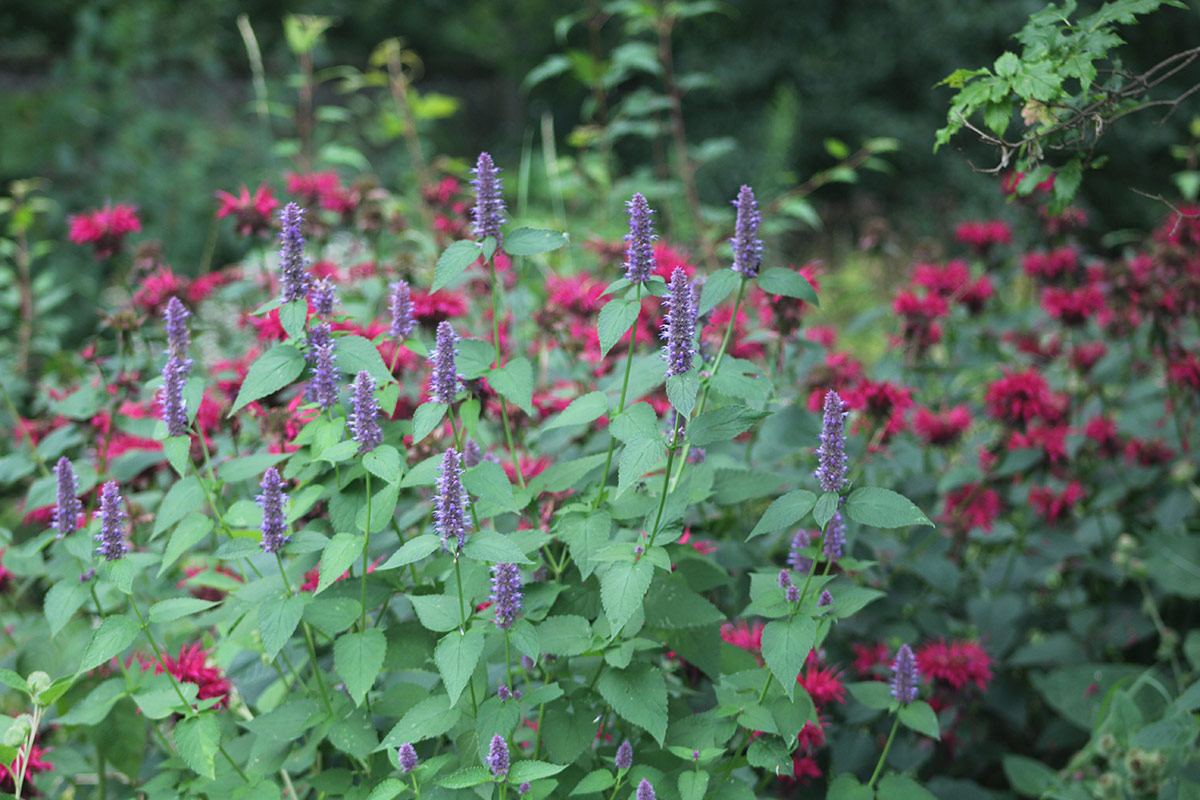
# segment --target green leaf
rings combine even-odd
[[[698,314],[702,316],[715,307],[726,297],[736,289],[741,278],[740,274],[730,269],[726,270],[719,270],[705,280],[698,306]]]
[[[605,393],[594,391],[575,399],[561,412],[549,420],[540,428],[543,433],[557,428],[588,424],[609,412],[608,401]]]
[[[172,534],[165,549],[162,561],[157,576],[159,577],[191,548],[202,540],[211,530],[214,524],[211,518],[198,513],[191,513],[183,519]]]
[[[367,800],[392,800],[405,792],[409,788],[409,784],[396,778],[387,778],[372,789],[371,793],[367,796]]]
[[[448,693],[451,705],[455,705],[463,690],[467,685],[482,653],[485,640],[483,634],[476,629],[464,633],[453,631],[441,639],[435,649],[434,658]]]
[[[608,351],[628,332],[637,318],[641,307],[638,302],[619,299],[614,299],[608,303],[601,309],[598,320],[598,331],[601,350],[601,355],[607,355]]]
[[[1044,764],[1031,758],[1013,754],[1004,754],[1002,762],[1005,775],[1011,788],[1018,793],[1026,797],[1039,798],[1057,783],[1057,772]]]
[[[840,499],[839,493],[835,492],[824,492],[817,500],[814,509],[814,519],[819,528],[824,530],[827,524],[837,510]]]
[[[533,383],[533,367],[527,358],[521,357],[512,360],[502,368],[491,370],[488,378],[491,388],[509,401],[517,405],[530,416],[534,416],[536,411],[532,403]]]
[[[121,653],[133,643],[141,629],[127,617],[114,615],[105,618],[94,632],[83,656],[78,672],[86,672],[108,661]]]
[[[901,775],[889,775],[882,779],[877,790],[877,797],[889,800],[937,800],[936,796],[922,787],[912,779]]]
[[[505,234],[503,240],[503,250],[511,256],[530,256],[553,251],[562,247],[569,241],[566,233],[551,230],[522,227],[511,231]]]
[[[84,604],[89,596],[89,588],[72,578],[67,578],[51,586],[44,599],[44,612],[49,626],[51,638],[55,636],[67,623],[78,609]]]
[[[800,299],[819,307],[819,298],[812,284],[798,271],[781,267],[770,267],[759,274],[759,289],[770,294]]]
[[[612,518],[608,512],[602,510],[591,514],[570,514],[560,517],[557,521],[557,533],[560,539],[567,544],[572,558],[585,581],[598,566],[593,556],[609,544],[612,525]]]
[[[816,623],[812,618],[797,616],[787,620],[777,620],[767,623],[763,631],[762,640],[762,655],[768,666],[789,698],[793,697],[797,677],[814,643],[816,634]]]
[[[465,269],[475,262],[481,255],[480,249],[477,243],[463,240],[452,243],[440,256],[436,264],[434,278],[431,289],[431,294],[449,285],[459,277]]]
[[[283,742],[291,741],[315,724],[322,718],[320,706],[316,700],[309,698],[302,698],[285,703],[240,724],[260,738],[268,741]]]
[[[703,800],[709,784],[709,776],[707,772],[697,771],[690,771],[681,773],[678,779],[678,786],[681,800]]]
[[[440,538],[433,534],[424,534],[407,542],[380,566],[375,571],[380,572],[405,566],[415,562],[429,555],[441,547]]]
[[[78,725],[91,726],[96,725],[105,719],[114,705],[127,694],[127,688],[123,679],[113,678],[98,685],[84,698],[76,703],[57,721],[63,725]]]
[[[320,563],[319,580],[318,585],[313,594],[319,594],[331,585],[346,572],[349,567],[361,556],[365,541],[365,536],[352,533],[338,533],[330,541],[323,551]]]
[[[646,438],[638,437],[627,442],[623,448],[618,465],[618,485],[616,497],[618,497],[662,460],[665,454],[665,447],[660,438]]]
[[[393,377],[385,364],[376,347],[371,341],[360,335],[348,335],[337,338],[337,366],[340,371],[349,375],[356,375],[361,371],[366,371],[374,378],[378,385],[383,385],[392,381]]]
[[[1021,61],[1013,52],[1004,52],[994,63],[993,68],[997,76],[1010,78],[1018,74],[1021,68]]]
[[[610,565],[601,578],[601,598],[605,613],[610,623],[614,637],[640,607],[653,577],[653,567],[646,558],[636,561],[616,561]]]
[[[927,737],[940,740],[940,733],[938,720],[936,714],[928,703],[919,700],[900,708],[899,717],[902,724],[911,729]]]
[[[484,461],[463,471],[462,477],[463,485],[470,494],[475,497],[480,516],[486,518],[494,516],[498,513],[518,513],[519,509],[513,494],[513,488],[502,466],[492,461]]]
[[[456,725],[461,715],[461,710],[452,707],[448,697],[443,694],[438,694],[423,700],[408,711],[386,736],[378,749],[394,748],[406,742],[415,744],[426,739],[438,737],[450,730]]]
[[[517,784],[543,779],[554,775],[566,769],[566,765],[558,765],[536,760],[524,760],[512,764],[508,776],[509,782]]]
[[[461,624],[461,612],[458,597],[449,595],[411,595],[409,599],[413,606],[421,625],[427,629],[437,632],[444,632],[457,630]]]
[[[263,453],[257,453],[250,455],[234,458],[217,466],[217,473],[220,480],[226,484],[239,482],[253,478],[257,479],[265,470],[287,458],[289,454]]]
[[[582,779],[569,794],[572,796],[602,793],[611,787],[616,782],[613,775],[608,769],[598,769],[591,772]]]
[[[875,796],[874,791],[870,788],[861,784],[855,776],[848,774],[842,774],[831,782],[828,789],[826,800],[872,800]]]
[[[372,474],[392,484],[398,484],[402,475],[402,465],[399,452],[392,445],[382,444],[363,456],[363,466]]]
[[[302,298],[283,304],[279,310],[279,317],[280,323],[289,339],[298,339],[304,335],[308,311],[308,303],[306,299]]]
[[[725,615],[704,597],[691,589],[682,577],[673,573],[652,583],[644,602],[646,624],[651,627],[669,630],[679,630],[717,624],[725,621]]]
[[[925,514],[907,498],[891,490],[871,487],[862,487],[853,491],[847,499],[844,508],[847,516],[858,523],[880,528],[896,528],[917,525],[935,527]]]
[[[174,729],[175,742],[180,755],[186,764],[195,772],[210,779],[215,779],[215,756],[219,748],[220,732],[216,717],[212,714],[202,714],[183,719],[177,723]]]
[[[168,461],[177,474],[181,477],[185,475],[190,464],[190,447],[191,441],[189,435],[181,435],[166,438],[163,442],[163,449]]]
[[[629,722],[649,732],[662,747],[666,733],[668,717],[666,683],[662,672],[649,664],[637,664],[627,669],[619,670],[608,667],[604,668],[597,683],[597,688],[604,699],[616,713]]]
[[[769,412],[762,411],[739,405],[732,405],[706,411],[697,416],[688,426],[687,438],[694,446],[705,446],[718,442],[730,440],[750,429],[757,422],[769,415]]]
[[[352,458],[358,453],[359,447],[358,443],[352,439],[349,439],[334,443],[320,451],[318,459],[334,464],[343,462]]]
[[[811,511],[815,505],[816,497],[812,492],[805,490],[794,490],[778,498],[771,504],[747,537],[747,539],[791,527]]]
[[[680,375],[672,375],[666,379],[666,388],[668,399],[675,410],[685,419],[689,418],[696,403],[696,399],[699,389],[699,378],[698,373],[694,368]]]
[[[278,597],[269,599],[261,604],[258,611],[258,622],[266,654],[270,658],[274,658],[290,638],[300,622],[307,597],[294,596],[286,598]]]
[[[294,382],[302,373],[306,363],[303,355],[293,345],[279,344],[261,356],[250,366],[247,375],[240,388],[236,399],[227,416],[231,416],[249,403],[272,394]]]
[[[365,631],[345,634],[336,641],[334,648],[334,658],[335,668],[345,684],[347,690],[356,705],[361,705],[366,694],[370,689],[382,669],[387,648],[387,642],[383,631],[378,628],[370,628]]]
[[[591,628],[587,620],[582,617],[571,615],[549,616],[537,625],[537,631],[541,652],[558,656],[572,656],[582,654],[590,648],[592,640]]]
[[[464,338],[458,342],[458,355],[456,364],[459,375],[463,378],[477,378],[488,374],[494,361],[495,355],[494,345],[484,340]]]
[[[148,620],[152,623],[167,623],[209,609],[219,603],[191,597],[185,598],[171,598],[156,603],[150,608]]]
[[[889,684],[881,681],[865,681],[845,685],[853,698],[866,707],[875,710],[886,710],[894,703]]]
[[[490,782],[493,776],[487,768],[480,766],[472,766],[460,770],[437,782],[440,787],[451,789],[464,789]]]
[[[151,538],[153,539],[189,514],[202,508],[205,498],[203,489],[195,475],[175,481],[159,505]]]
[[[412,444],[416,445],[429,435],[442,421],[449,407],[447,404],[428,401],[417,407],[413,415],[412,423],[413,427],[412,438]]]
[[[467,557],[475,560],[493,563],[509,563],[530,564],[535,563],[527,557],[510,537],[490,530],[483,530],[470,535],[464,547],[463,554]]]

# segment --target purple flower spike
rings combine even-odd
[[[833,603],[833,596],[829,590],[824,590],[819,597],[817,605],[820,607],[830,607]]]
[[[509,630],[523,607],[522,579],[518,567],[512,563],[498,563],[491,568],[492,576],[491,584],[492,588],[491,598],[495,614],[496,626],[502,630]]]
[[[338,375],[336,367],[336,345],[332,337],[327,343],[319,345],[315,348],[315,356],[312,371],[311,391],[313,399],[323,411],[330,409],[338,401]]]
[[[787,602],[794,604],[799,602],[801,595],[799,587],[798,587],[793,584],[789,584],[785,590],[785,598]]]
[[[96,549],[96,554],[103,556],[108,562],[123,558],[128,549],[124,542],[124,523],[127,518],[117,482],[111,481],[102,485],[100,500],[101,532],[94,537],[99,546]]]
[[[404,281],[399,281],[390,285],[389,304],[392,322],[389,332],[391,337],[402,342],[410,336],[416,325],[414,308],[411,297],[410,286]]]
[[[845,522],[840,511],[835,511],[827,524],[823,542],[823,557],[835,565],[843,555],[845,544]]]
[[[168,302],[164,316],[168,341],[167,358],[162,370],[162,381],[158,394],[161,419],[166,424],[170,437],[186,435],[188,424],[184,391],[193,361],[185,356],[190,342],[186,321],[190,314],[177,297],[172,297]]]
[[[627,204],[630,232],[624,237],[627,244],[625,268],[625,278],[634,283],[646,283],[654,273],[656,263],[653,251],[653,241],[657,238],[653,232],[652,211],[643,195],[637,192]]]
[[[418,757],[416,751],[411,743],[403,743],[398,750],[397,757],[402,773],[407,773],[415,769],[418,763]]]
[[[378,419],[382,413],[374,396],[375,381],[367,371],[363,370],[358,373],[352,388],[352,411],[350,415],[349,424],[354,439],[359,445],[358,454],[363,455],[370,452],[382,443],[383,434]]]
[[[840,492],[846,487],[848,467],[845,450],[845,440],[844,425],[847,414],[844,403],[835,391],[831,390],[825,395],[823,427],[817,450],[819,465],[814,474],[823,490],[829,492]]]
[[[683,268],[675,267],[668,285],[669,291],[666,302],[668,308],[661,335],[666,341],[663,351],[663,358],[668,362],[666,377],[681,375],[691,370],[696,351],[694,344],[696,325],[696,315],[695,294]]]
[[[902,705],[907,705],[913,702],[917,697],[919,682],[918,671],[914,655],[909,645],[905,644],[899,648],[895,661],[892,666],[891,693],[894,699]]]
[[[510,757],[508,747],[504,737],[497,734],[492,737],[487,763],[493,775],[498,778],[502,778],[507,775],[510,765]]]
[[[747,278],[756,277],[762,260],[763,242],[756,236],[761,218],[752,189],[744,184],[740,189],[738,197],[733,203],[737,211],[734,236],[730,241],[733,247],[734,261],[731,268]]]
[[[456,543],[452,552],[460,552],[465,544],[466,532],[471,523],[467,505],[467,495],[461,481],[461,460],[458,452],[453,448],[449,448],[443,457],[434,505],[433,513],[435,528],[446,550],[451,551],[450,541]]]
[[[808,531],[802,529],[797,531],[792,540],[789,556],[789,563],[792,569],[803,575],[807,575],[812,570],[813,560],[802,552],[811,545],[811,537]]]
[[[501,194],[501,186],[499,172],[488,153],[484,152],[479,155],[476,166],[472,171],[475,177],[471,182],[476,191],[476,203],[472,211],[473,224],[472,231],[480,241],[490,236],[496,240],[497,248],[502,246],[502,234],[500,228],[505,222],[505,206]]]
[[[277,469],[272,467],[266,470],[260,484],[261,494],[257,495],[256,499],[262,511],[263,520],[261,525],[262,539],[261,543],[265,553],[279,553],[291,538],[286,534],[287,528],[285,513],[288,497],[283,491],[284,483]]]
[[[173,296],[169,299],[164,314],[165,326],[168,342],[168,348],[167,352],[169,356],[185,357],[190,341],[187,323],[190,313],[179,299]]]
[[[632,767],[633,759],[633,754],[632,747],[629,741],[625,739],[617,750],[615,760],[615,767],[619,770],[627,770]]]
[[[518,795],[524,795],[531,791],[531,783],[527,781],[521,783],[518,787]]]
[[[305,240],[302,233],[302,228],[305,211],[294,203],[288,203],[280,213],[282,227],[279,235],[280,247],[278,251],[284,302],[289,302],[305,298],[308,292],[310,277],[306,271],[307,261],[304,254]]]
[[[70,461],[64,456],[59,459],[55,468],[55,473],[57,485],[57,500],[53,520],[53,527],[57,530],[60,537],[69,535],[77,531],[79,515],[82,511],[82,505],[78,497],[78,485],[76,476]]]
[[[479,465],[484,459],[484,454],[478,443],[469,437],[463,442],[462,461],[464,468],[469,468]]]
[[[790,574],[787,570],[781,570],[777,580],[779,587],[785,589],[788,587],[793,585]]]
[[[336,297],[334,284],[327,278],[323,278],[313,282],[310,293],[310,297],[315,313],[323,317],[329,317],[332,313]]]
[[[656,796],[653,787],[648,780],[642,779],[636,791],[636,800],[656,800]]]
[[[438,324],[435,348],[429,360],[434,364],[430,381],[430,397],[435,402],[447,404],[452,403],[460,388],[460,380],[457,374],[456,365],[457,349],[456,345],[459,339],[448,322],[443,321]]]

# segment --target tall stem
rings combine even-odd
[[[365,514],[366,518],[365,531],[366,536],[363,548],[363,554],[360,597],[361,601],[361,611],[360,628],[364,633],[366,629],[366,587],[371,529],[371,473],[367,472],[365,477],[366,485],[366,507]]]
[[[662,492],[651,535],[646,549],[653,547],[659,528],[669,490],[672,466],[675,455],[678,448],[677,439],[677,428],[672,435],[672,439],[668,447],[667,463],[664,472]]]
[[[625,404],[637,331],[641,308],[641,300],[643,284],[639,282],[637,286],[636,300],[638,311],[633,323],[629,347],[627,352],[624,376],[617,412],[613,417],[618,416],[623,412]],[[616,440],[610,433],[610,442],[602,475],[600,489],[593,503],[594,510],[606,496],[607,482]]]
[[[501,358],[501,352],[499,340],[498,315],[498,296],[499,292],[493,253],[493,257],[488,260],[491,278],[491,304],[496,368],[499,369],[503,366]],[[512,461],[519,485],[522,489],[526,486],[520,466],[519,459],[515,449],[508,415],[506,398],[500,396],[500,402],[503,425],[509,454]]]
[[[300,623],[304,634],[306,646],[322,700],[325,707],[330,716],[335,716],[330,702],[316,655],[315,646],[310,627],[303,619]],[[294,594],[284,568],[280,554],[276,552],[276,560],[287,596],[291,598]]]
[[[892,744],[900,722],[899,713],[897,712],[892,728],[874,771],[867,785],[868,789],[872,788],[879,776],[882,770],[889,751]]]

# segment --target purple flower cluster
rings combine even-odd
[[[491,599],[495,615],[496,626],[502,630],[509,630],[523,607],[523,591],[521,575],[515,563],[497,563],[491,569]]]
[[[94,538],[98,545],[95,552],[109,561],[121,559],[129,551],[124,542],[124,523],[127,518],[117,482],[109,481],[101,487],[100,504],[101,530]]]
[[[761,218],[757,206],[753,191],[748,185],[742,185],[737,198],[733,203],[737,211],[734,236],[730,241],[732,245],[734,258],[732,269],[748,278],[756,277],[762,260],[763,242],[756,237]]]
[[[510,767],[510,756],[507,744],[503,736],[497,734],[492,737],[487,763],[493,775],[498,778],[506,777]]]
[[[411,743],[402,743],[398,749],[397,758],[402,773],[407,773],[415,769],[418,763],[418,757],[414,747]]]
[[[633,753],[631,744],[628,740],[624,740],[617,750],[615,758],[615,767],[619,770],[627,770],[632,767],[633,759]]]
[[[309,384],[312,400],[318,404],[322,411],[330,409],[338,401],[338,374],[336,366],[336,347],[335,340],[330,336],[327,341],[314,347],[313,356],[312,378]]]
[[[817,603],[818,607],[831,607],[833,603],[833,596],[829,590],[824,590],[820,595]]]
[[[324,317],[331,316],[335,300],[335,287],[328,278],[322,278],[312,284],[309,296],[315,313]]]
[[[162,383],[159,390],[159,401],[161,417],[171,437],[186,435],[188,423],[184,391],[193,361],[187,357],[189,337],[186,321],[190,314],[177,297],[171,297],[165,309],[165,326],[168,340],[167,359],[162,370]]]
[[[847,414],[844,403],[835,391],[831,390],[825,395],[823,427],[820,435],[817,453],[819,463],[814,475],[818,480],[823,491],[830,492],[840,492],[846,487],[848,467],[845,450],[845,440],[844,425]]]
[[[637,788],[636,793],[636,800],[656,800],[656,795],[653,787],[648,780],[642,779]]]
[[[801,529],[794,534],[789,555],[789,563],[792,569],[803,575],[807,575],[812,569],[814,561],[802,552],[812,544],[811,536],[808,531]]]
[[[501,194],[501,184],[499,178],[499,172],[488,153],[484,152],[479,155],[476,166],[472,171],[475,176],[471,182],[476,192],[476,203],[472,212],[473,223],[472,230],[478,239],[482,240],[490,236],[494,238],[498,248],[502,246],[502,234],[500,228],[505,222],[505,206]]]
[[[790,603],[798,603],[800,599],[800,590],[792,581],[790,573],[786,569],[779,572],[778,580],[778,584],[785,592],[785,599]]]
[[[443,457],[438,481],[433,514],[435,529],[447,550],[451,550],[450,541],[456,542],[452,552],[459,553],[465,544],[466,533],[471,523],[470,517],[467,507],[467,495],[461,480],[461,462],[459,454],[454,448],[449,448]]]
[[[668,310],[664,320],[661,336],[666,342],[662,355],[667,364],[666,377],[681,375],[691,370],[696,350],[694,343],[696,328],[696,297],[691,283],[682,268],[676,266],[668,285],[669,293],[665,300]]]
[[[917,667],[914,655],[909,645],[905,644],[899,648],[895,661],[892,666],[891,693],[894,699],[904,706],[914,702],[918,694],[919,680]]]
[[[53,525],[60,537],[69,535],[78,529],[78,518],[82,510],[82,505],[78,498],[78,482],[71,463],[65,456],[60,458],[56,465],[55,470],[57,489],[57,500],[53,520]]]
[[[279,553],[291,538],[286,534],[287,526],[285,511],[288,498],[283,492],[284,483],[276,468],[272,467],[266,470],[260,484],[261,494],[257,495],[256,499],[262,511],[262,522],[261,526],[262,538],[261,544],[265,553]]]
[[[458,338],[449,322],[443,321],[438,324],[435,348],[429,359],[433,365],[430,383],[430,396],[434,402],[448,404],[452,403],[460,388],[460,380],[457,374],[456,362]]]
[[[404,280],[390,284],[389,303],[391,318],[390,336],[398,341],[403,341],[410,336],[416,325],[414,309],[409,285]]]
[[[288,203],[280,213],[282,227],[279,235],[280,247],[278,252],[284,301],[289,302],[305,298],[308,292],[310,277],[306,271],[307,261],[304,254],[305,240],[302,232],[302,228],[305,211],[295,203]]]
[[[625,278],[634,283],[646,283],[654,273],[656,264],[653,248],[653,241],[657,238],[653,230],[652,211],[643,195],[637,192],[627,204],[630,232],[624,237],[627,244],[625,267]]]
[[[822,553],[825,559],[836,564],[844,554],[845,542],[845,521],[840,511],[835,511],[827,524],[824,536]]]
[[[359,445],[358,454],[363,455],[372,451],[382,443],[383,435],[378,419],[381,415],[381,410],[374,396],[376,385],[374,380],[368,372],[364,370],[358,373],[352,387],[352,410],[350,414],[349,424],[354,439]]]

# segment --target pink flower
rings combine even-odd
[[[1071,481],[1062,491],[1056,491],[1049,487],[1033,487],[1030,492],[1029,503],[1047,522],[1054,523],[1066,517],[1078,502],[1085,496],[1085,491],[1079,481]]]
[[[918,436],[929,444],[943,446],[955,443],[970,426],[973,420],[966,405],[960,405],[937,413],[925,407],[918,408],[914,415],[913,424]]]
[[[264,235],[270,230],[274,211],[278,208],[279,202],[273,195],[270,187],[264,183],[259,185],[251,196],[246,184],[242,184],[237,197],[225,191],[216,191],[216,197],[220,204],[216,215],[219,220],[227,216],[233,216],[236,221],[236,229],[241,236]]]
[[[738,620],[733,623],[725,623],[721,626],[720,635],[722,640],[757,656],[761,653],[761,642],[763,630],[765,626],[763,622],[755,622],[752,626],[744,620]]]
[[[1067,398],[1052,391],[1043,377],[1033,368],[1022,372],[1012,372],[1006,369],[1004,377],[989,385],[986,396],[986,403],[989,415],[999,422],[1015,426],[1021,426],[1039,418],[1049,422],[1058,422],[1066,411]]]
[[[111,257],[119,251],[123,239],[127,234],[141,231],[141,222],[137,216],[135,207],[130,205],[109,206],[107,203],[102,209],[70,217],[69,222],[70,226],[69,239],[73,244],[92,244],[97,259]]]
[[[958,488],[946,495],[944,502],[945,508],[944,519],[951,522],[958,518],[962,520],[964,530],[978,528],[990,533],[993,529],[993,525],[1001,510],[1000,498],[994,490],[983,488],[977,483],[971,483]]]
[[[216,707],[223,708],[227,707],[230,684],[218,668],[207,663],[211,652],[202,649],[199,642],[183,646],[177,660],[168,655],[164,656],[161,663],[155,659],[147,657],[139,657],[143,672],[153,667],[154,673],[168,672],[182,683],[192,683],[199,687],[197,699],[202,700],[214,698],[221,698]]]
[[[962,689],[968,682],[973,682],[981,689],[985,689],[992,679],[991,664],[990,658],[979,642],[967,640],[954,641],[948,645],[943,639],[925,644],[919,648],[915,654],[920,673],[927,679],[944,681],[955,689]]]
[[[1041,303],[1043,310],[1052,318],[1060,320],[1064,325],[1075,327],[1082,326],[1093,316],[1105,308],[1105,295],[1099,287],[1092,284],[1075,289],[1065,289],[1054,287],[1048,287],[1042,291]]]
[[[1012,242],[1012,233],[1010,227],[1001,220],[982,222],[964,222],[955,229],[955,239],[961,243],[968,244],[979,254],[984,254],[996,244],[1007,244]]]
[[[144,313],[149,316],[159,316],[171,297],[185,298],[188,293],[188,281],[176,275],[168,266],[160,265],[157,270],[144,277],[139,288],[133,298],[134,304]]]

